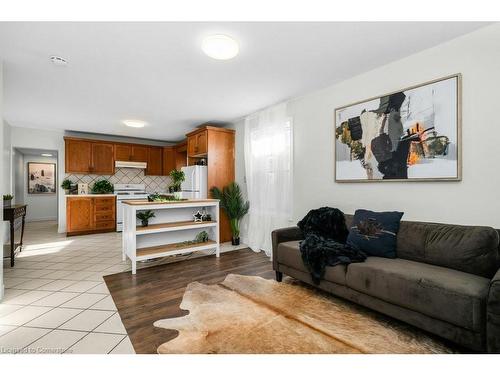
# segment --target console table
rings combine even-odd
[[[10,259],[11,267],[14,267],[15,261],[15,256],[17,248],[22,250],[24,230],[25,226],[25,218],[27,209],[27,205],[23,204],[13,205],[9,207],[4,207],[3,212],[3,219],[10,222]],[[21,235],[19,244],[16,245],[14,236],[15,222],[17,218],[22,218]]]

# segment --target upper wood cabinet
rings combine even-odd
[[[114,151],[115,160],[120,161],[148,162],[149,150],[149,146],[145,145],[123,144],[115,144],[115,153]]]
[[[161,147],[149,147],[148,157],[147,164],[146,175],[163,175],[163,151]]]
[[[113,155],[114,153],[114,145],[110,143],[92,143],[92,157],[91,172],[94,174],[108,175],[107,174],[111,175],[115,173],[115,168]]]
[[[188,165],[187,160],[187,140],[184,141],[174,146],[175,154],[175,167],[178,171],[179,170],[183,167]]]
[[[92,162],[92,143],[88,141],[82,140],[69,139],[65,139],[65,169],[66,173],[78,173],[76,174],[90,173],[91,166]]]
[[[176,168],[176,152],[174,146],[167,146],[163,148],[163,175],[168,176],[171,171]]]
[[[114,152],[114,145],[111,143],[87,140],[71,139],[65,139],[65,169],[66,173],[86,174],[114,174],[114,160],[113,156]]]
[[[187,136],[187,152],[189,157],[203,156],[207,154],[208,150],[207,140],[208,138],[208,130],[204,129],[201,129],[194,132],[189,133]]]
[[[149,151],[150,147],[149,146],[141,145],[132,145],[131,149],[132,151],[130,160],[136,162],[148,162],[149,160]]]
[[[116,162],[117,161],[131,161],[132,153],[132,145],[122,144],[115,144],[114,154]]]

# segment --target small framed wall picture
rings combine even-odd
[[[56,194],[56,163],[46,163],[28,162],[28,194]]]

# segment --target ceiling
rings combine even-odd
[[[374,23],[165,23],[4,23],[0,24],[0,59],[4,59],[4,118],[13,126],[81,131],[173,141],[181,139],[185,133],[200,124],[212,121],[229,122],[267,106],[332,84],[464,34],[486,25],[472,22]],[[240,55],[227,61],[214,60],[203,54],[200,47],[203,37],[217,33],[228,34],[240,42]],[[128,128],[121,124],[122,119],[142,119],[149,125],[141,129]],[[59,55],[70,61],[66,67],[56,66],[49,61],[50,55]]]
[[[18,147],[20,148],[15,148],[15,150],[24,155],[33,156],[43,156],[40,154],[44,153],[48,153],[52,154],[52,157],[57,157],[57,150],[53,150],[26,148],[22,148]]]

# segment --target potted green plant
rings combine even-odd
[[[182,183],[185,179],[185,175],[183,171],[181,170],[173,169],[170,173],[169,175],[171,179],[172,180],[170,185],[169,186],[169,191],[173,193],[176,199],[180,199],[181,197],[180,190],[181,192],[181,185]]]
[[[3,207],[11,207],[11,204],[13,197],[14,199],[13,195],[9,194],[5,194],[7,195],[3,195]]]
[[[226,213],[230,223],[232,234],[232,245],[240,245],[240,220],[249,212],[249,202],[244,200],[239,186],[236,182],[232,182],[221,190],[217,187],[212,187],[210,190],[212,197],[220,201],[220,206]]]
[[[107,180],[103,179],[96,182],[95,182],[92,188],[92,193],[97,194],[106,194],[113,193],[114,189],[113,184],[112,184]]]
[[[64,179],[61,184],[61,188],[64,189],[65,193],[65,194],[69,194],[71,187],[72,184],[70,180],[68,179]]]
[[[155,217],[155,216],[154,212],[150,210],[145,210],[147,211],[141,211],[136,214],[136,217],[140,220],[143,227],[147,227],[149,224],[149,219]]]

